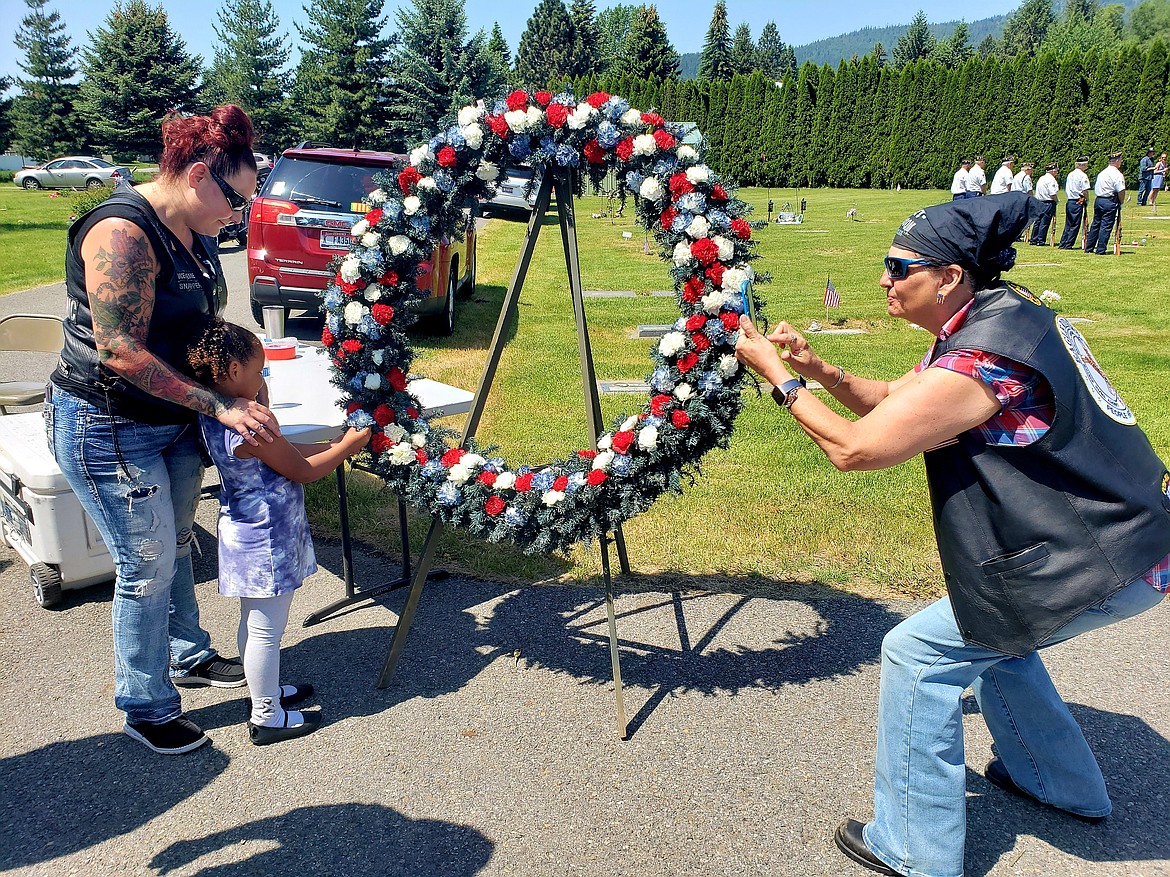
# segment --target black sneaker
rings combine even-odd
[[[259,746],[268,745],[309,735],[320,727],[322,719],[320,712],[302,712],[303,724],[293,727],[282,727],[258,726],[249,721],[247,725],[250,739],[253,744]]]
[[[199,727],[183,714],[176,718],[160,724],[126,721],[123,729],[124,733],[143,744],[156,753],[167,755],[177,755],[191,751],[205,744],[209,739]]]
[[[192,668],[185,676],[171,676],[171,682],[178,687],[203,687],[208,686],[224,688],[235,688],[246,684],[242,663],[237,659],[226,659],[217,655]]]

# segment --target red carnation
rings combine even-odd
[[[390,448],[392,443],[388,437],[383,433],[377,433],[370,439],[370,445],[375,455],[380,455]]]
[[[667,405],[671,404],[672,400],[670,396],[663,394],[659,394],[652,397],[650,403],[651,413],[657,416],[662,416]]]
[[[717,183],[713,188],[710,198],[714,201],[719,201],[724,202],[729,200],[729,196],[722,186]]]
[[[420,465],[425,465],[428,461],[428,456],[423,448],[417,448],[415,452],[416,459]]]
[[[625,162],[629,161],[633,154],[634,147],[632,138],[627,137],[619,142],[615,148],[615,152],[621,161]]]
[[[506,502],[498,496],[492,496],[484,504],[484,511],[490,516],[497,516],[503,512],[506,508]]]
[[[412,418],[418,418],[420,413],[418,409],[412,406],[408,406],[406,409],[408,416]]]
[[[348,282],[343,280],[340,274],[336,274],[335,280],[340,290],[345,294],[351,296],[364,286],[364,281],[359,280],[354,282]]]
[[[739,314],[728,312],[720,314],[720,318],[726,330],[730,332],[738,331],[739,325]]]
[[[383,326],[387,325],[392,321],[395,312],[392,306],[384,304],[374,304],[371,310],[372,315],[377,323]]]
[[[448,145],[441,148],[437,156],[437,162],[441,167],[448,168],[454,167],[457,162],[457,154],[454,148]]]
[[[371,227],[376,226],[382,217],[382,212],[381,208],[375,208],[367,213],[365,219]]]
[[[397,286],[399,279],[395,271],[389,270],[384,273],[378,280],[379,283],[386,286]]]
[[[705,291],[705,285],[700,278],[691,277],[686,281],[682,295],[684,301],[691,304],[697,303],[701,298]]]
[[[654,139],[660,150],[668,150],[673,148],[676,144],[676,140],[670,133],[663,129],[657,129],[653,135]]]
[[[451,467],[457,464],[467,451],[461,448],[450,448],[441,457],[441,461],[444,466]]]
[[[497,473],[485,470],[480,472],[477,478],[479,482],[489,487],[493,487],[498,477]]]
[[[559,128],[563,126],[567,120],[568,110],[564,105],[559,103],[548,106],[547,113],[547,118],[550,125],[555,128]]]
[[[349,339],[341,343],[341,347],[344,352],[348,354],[355,354],[361,351],[362,347],[360,341],[353,339]]]
[[[707,350],[710,346],[710,339],[703,333],[695,332],[691,337],[692,343],[696,351],[701,353]]]
[[[583,149],[583,153],[586,159],[589,163],[596,164],[604,163],[606,154],[605,150],[600,145],[595,138],[586,144]]]
[[[689,415],[683,410],[675,410],[671,415],[671,421],[674,427],[681,429],[686,427],[689,425],[690,421]]]
[[[378,425],[384,427],[393,422],[395,418],[395,411],[385,404],[380,404],[375,409],[373,413],[373,418]]]
[[[674,200],[676,200],[683,195],[694,191],[694,186],[683,171],[672,175],[669,182],[669,189]]]
[[[586,102],[595,109],[600,109],[604,103],[610,99],[610,95],[607,93],[602,91],[593,93],[586,98]]]
[[[509,94],[506,99],[506,103],[509,110],[513,111],[526,109],[528,105],[528,93],[523,90],[516,90]]]
[[[715,287],[720,287],[722,284],[723,274],[727,267],[720,262],[716,262],[707,269],[705,273]]]
[[[671,230],[674,221],[678,214],[676,209],[672,206],[668,206],[662,213],[660,221],[662,229],[667,231]]]
[[[679,357],[676,364],[680,372],[685,373],[690,371],[698,363],[698,356],[695,352],[688,351]]]
[[[632,431],[620,431],[614,434],[612,441],[612,447],[617,453],[625,454],[628,450],[634,439],[634,435]]]
[[[516,481],[514,487],[519,492],[526,492],[531,490],[533,477],[533,473],[530,472],[519,476]]]
[[[703,328],[708,320],[705,314],[696,314],[687,319],[685,326],[687,331],[694,332]]]
[[[360,402],[354,401],[348,404],[346,408],[347,414],[352,414],[361,409],[362,406]]]
[[[592,486],[598,486],[604,482],[607,478],[607,473],[600,469],[593,469],[586,475],[586,482]]]
[[[748,222],[740,218],[732,220],[730,224],[732,231],[742,240],[748,240],[751,236],[751,228]]]
[[[692,256],[698,260],[703,266],[710,266],[718,259],[718,247],[710,238],[702,238],[692,243],[690,249]]]
[[[501,116],[490,115],[485,118],[485,120],[493,132],[500,138],[506,138],[509,129],[506,120]]]
[[[591,460],[597,457],[597,451],[590,449],[576,450],[576,455],[581,458]]]
[[[392,388],[396,391],[405,391],[407,386],[406,376],[399,367],[395,366],[387,372],[386,377]]]
[[[565,476],[560,476],[554,479],[552,487],[553,490],[562,492],[568,487],[568,478]]]
[[[323,329],[321,338],[323,346],[331,348],[335,342],[335,338],[327,325]]]
[[[537,91],[533,96],[536,101],[540,106],[545,107],[549,105],[553,97],[552,93],[547,91],[541,90],[543,91]]]
[[[666,123],[662,116],[652,112],[643,112],[641,115],[641,122],[646,125],[657,127],[660,127]]]
[[[422,177],[416,168],[412,166],[406,168],[398,174],[398,181],[399,187],[404,196],[409,195],[412,186],[418,182]]]

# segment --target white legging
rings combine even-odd
[[[284,711],[280,704],[280,642],[286,627],[294,591],[274,597],[241,597],[241,616],[238,632],[238,645],[252,702],[251,722],[258,725],[279,726],[284,723]]]

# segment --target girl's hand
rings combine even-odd
[[[367,445],[370,439],[372,432],[370,427],[358,430],[351,427],[339,438],[339,442],[344,445],[348,456],[355,454]]]
[[[767,337],[760,334],[747,316],[740,316],[740,334],[736,344],[736,358],[774,386],[778,386],[791,378],[776,349]]]
[[[256,401],[240,397],[233,400],[232,404],[215,418],[224,426],[236,431],[245,438],[249,445],[259,446],[258,436],[270,444],[279,433],[279,426],[275,418],[268,409]]]
[[[802,376],[816,378],[820,377],[820,358],[813,351],[802,334],[784,320],[766,338],[780,348],[779,357],[796,372]]]

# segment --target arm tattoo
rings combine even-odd
[[[156,397],[212,416],[222,413],[231,402],[219,394],[192,382],[149,351],[146,345],[155,299],[155,282],[159,267],[144,233],[137,229],[113,228],[107,247],[100,244],[91,271],[104,277],[89,294],[95,343],[102,363],[135,386]]]

